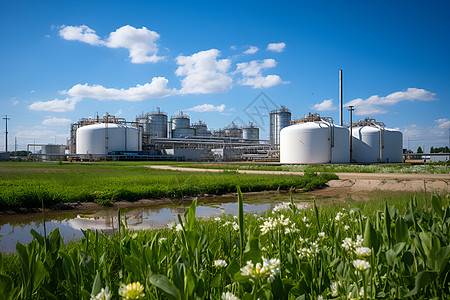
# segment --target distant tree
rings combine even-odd
[[[430,151],[430,153],[434,153],[434,148],[435,147],[431,146]]]
[[[423,151],[421,147],[419,146],[417,149],[416,153],[423,153]]]

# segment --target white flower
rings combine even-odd
[[[331,285],[330,287],[332,296],[335,297],[339,296],[338,295],[338,287],[342,284],[338,281],[333,281],[332,283],[331,281]]]
[[[214,220],[216,221],[220,221],[222,219],[219,217],[215,217]]]
[[[239,231],[239,225],[237,223],[233,223],[232,225],[234,230],[237,231]]]
[[[142,285],[138,282],[134,282],[127,285],[123,284],[122,283],[119,289],[119,295],[123,297],[122,298],[127,300],[130,299],[139,299],[145,297],[144,290],[144,286]]]
[[[267,277],[267,281],[270,283],[274,281],[275,277],[280,271],[280,259],[272,259],[268,260],[262,256],[263,264],[259,263],[258,262],[255,266],[251,261],[247,261],[246,265],[240,269],[241,271],[241,275],[245,276],[249,276],[253,278],[259,275],[262,279]]]
[[[349,250],[353,247],[353,243],[351,238],[345,238],[343,241],[343,242],[341,246],[348,251]]]
[[[325,233],[323,232],[319,232],[318,235],[320,237],[325,237]]]
[[[108,286],[105,287],[107,288],[102,288],[100,292],[95,296],[91,295],[91,300],[110,300],[112,297],[111,291],[110,291]]]
[[[317,300],[323,300],[324,299],[322,295],[319,295],[317,298]]]
[[[371,254],[371,249],[367,247],[359,247],[355,249],[355,254],[358,256],[370,256]]]
[[[347,225],[345,225],[344,228],[346,230],[348,230],[350,227]]]
[[[219,267],[225,267],[227,266],[227,262],[224,260],[215,260],[214,262],[214,266]]]
[[[175,229],[177,232],[182,231],[182,225],[179,223],[178,223],[175,228]]]
[[[364,297],[364,287],[361,287],[360,290],[359,295],[360,297]]]
[[[234,295],[230,292],[225,292],[227,293],[222,293],[222,300],[239,300],[239,298]]]
[[[363,237],[361,236],[363,235],[357,235],[357,240],[355,246],[357,247],[361,247],[364,241]]]
[[[362,260],[356,259],[358,260],[353,260],[353,262],[352,262],[355,268],[360,271],[363,271],[370,268],[371,267],[369,263],[370,262],[364,261],[366,260]]]
[[[164,237],[163,237],[159,239],[159,244],[161,244],[168,239]]]

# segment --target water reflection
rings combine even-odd
[[[93,230],[101,230],[112,235],[118,228],[117,214],[117,210],[112,208],[105,208],[98,211],[87,213],[73,212],[69,213],[65,212],[46,214],[46,229],[47,233],[58,227],[63,238],[66,243],[82,236],[82,230],[92,229]],[[33,216],[13,216],[0,219],[0,252],[10,252],[15,251],[15,247],[18,242],[26,244],[33,240],[29,230],[33,229],[43,235],[44,231],[43,219],[41,214],[37,214]],[[169,205],[164,206],[132,208],[123,210],[121,214],[126,216],[128,227],[137,230],[141,229],[162,228],[169,223],[177,220],[177,215],[181,214],[185,211],[184,207]],[[220,202],[199,202],[196,213],[198,217],[205,218],[219,216],[223,214],[228,214],[237,215],[238,211],[238,206],[234,197],[232,198],[221,198]],[[244,206],[245,213],[256,213],[265,211],[280,202],[287,201],[288,195],[266,195],[255,197],[247,197]]]

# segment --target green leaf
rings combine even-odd
[[[404,219],[400,217],[399,217],[395,225],[395,232],[396,242],[406,242],[409,240],[409,236],[408,227]]]
[[[364,235],[364,246],[368,247],[372,249],[373,249],[375,254],[378,252],[379,247],[379,243],[377,238],[377,234],[370,221],[369,218],[367,218]]]
[[[243,245],[245,244],[244,239],[244,215],[243,202],[243,198],[240,187],[238,186],[237,185],[238,201],[238,220],[240,239],[240,252],[241,264],[244,264],[243,257]]]
[[[404,297],[408,297],[416,295],[421,289],[426,287],[428,284],[432,282],[436,279],[438,275],[436,272],[432,271],[423,271],[418,273],[416,278],[415,285],[414,289],[407,293]]]
[[[384,215],[384,228],[385,228],[388,239],[388,243],[390,247],[391,244],[391,237],[390,233],[391,219],[389,211],[387,206],[387,202],[385,202]]]
[[[195,219],[197,200],[197,198],[195,198],[191,204],[189,208],[185,213],[185,218],[186,222],[185,225],[187,228],[187,230],[193,230],[194,228],[196,219]]]
[[[43,246],[45,242],[44,237],[42,236],[37,232],[33,229],[31,229],[30,232],[35,239],[39,242],[39,244]]]
[[[95,297],[101,290],[102,286],[101,277],[100,279],[100,274],[97,270],[97,273],[95,277],[94,282],[91,293],[91,295]]]
[[[177,300],[181,299],[181,296],[174,285],[172,284],[166,276],[162,275],[153,275],[149,277],[149,279],[150,283],[154,285],[164,291],[169,298]]]
[[[215,288],[219,288],[221,284],[222,280],[221,274],[217,274],[214,278],[211,283],[211,287]]]
[[[10,299],[10,294],[11,296],[13,286],[13,282],[10,277],[0,274],[0,294],[6,299]]]
[[[444,216],[444,212],[442,209],[442,202],[439,196],[434,193],[432,196],[432,206],[435,212],[440,219],[443,220]]]
[[[262,258],[262,253],[259,246],[259,239],[255,237],[251,236],[253,237],[250,237],[247,243],[245,250],[243,254],[243,260],[244,262],[251,261],[256,264],[257,263],[262,261],[261,256]]]
[[[233,278],[236,273],[239,272],[240,272],[240,266],[236,259],[233,259],[230,264],[226,269],[226,272]]]

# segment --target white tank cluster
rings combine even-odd
[[[322,118],[317,114],[309,114],[297,122],[297,124],[286,127],[280,131],[280,163],[292,164],[350,163],[350,131],[347,127],[335,125],[330,118]],[[397,163],[402,162],[402,133],[397,130],[385,128],[383,124],[371,119],[366,119],[354,124],[357,126],[352,128],[352,162],[363,163],[374,163],[378,162],[391,163]]]
[[[290,164],[294,163],[301,164],[339,163],[348,163],[350,158],[349,155],[349,132],[347,128],[333,124],[331,120],[326,118],[322,119],[318,114],[308,114],[298,122],[300,123],[283,128],[280,133],[280,162]]]
[[[138,128],[122,124],[110,123],[98,123],[80,127],[76,131],[76,153],[79,154],[96,154],[94,155],[102,154],[104,155],[114,151],[142,151],[142,138],[141,133]]]

